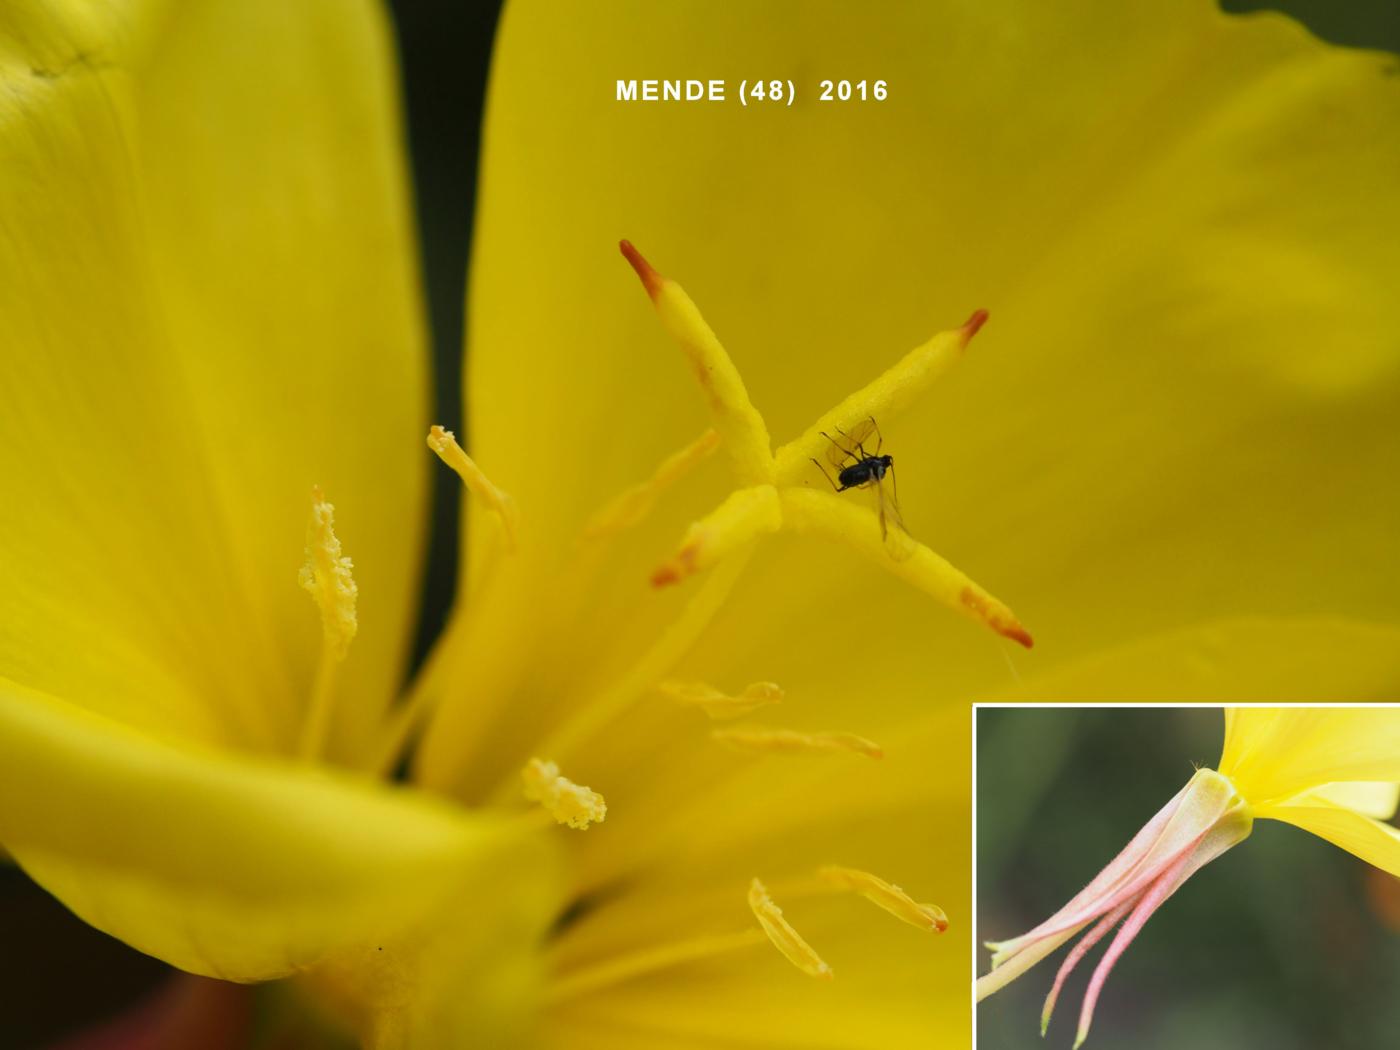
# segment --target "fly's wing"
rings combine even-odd
[[[906,560],[913,552],[914,544],[905,527],[896,497],[892,473],[888,479],[878,482],[874,487],[882,539],[886,552],[893,560],[900,561]]]
[[[860,448],[875,430],[874,419],[862,419],[848,430],[843,431],[838,429],[828,432],[831,442],[827,452],[829,461],[838,470],[861,458]],[[874,451],[867,448],[867,452]]]

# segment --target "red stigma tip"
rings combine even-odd
[[[1027,649],[1031,649],[1034,645],[1034,641],[1032,637],[1024,628],[1018,625],[1002,631],[1005,636],[1015,641]]]
[[[654,300],[660,291],[663,279],[632,244],[624,238],[619,245],[622,254],[627,260],[637,274],[650,297]]]
[[[979,309],[973,313],[961,328],[964,346],[972,339],[989,318],[989,312],[984,309]]]

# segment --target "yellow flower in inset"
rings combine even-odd
[[[1285,821],[1318,834],[1388,873],[1400,877],[1400,831],[1383,821],[1393,818],[1400,800],[1400,708],[1226,708],[1225,739],[1218,771],[1200,768],[1186,786],[1136,834],[1128,846],[1061,910],[1023,936],[986,945],[993,951],[991,972],[977,980],[978,1000],[999,990],[1082,931],[1088,930],[1063,961],[1045,1003],[1040,1027],[1044,1035],[1065,980],[1089,950],[1119,927],[1089,983],[1081,1010],[1075,1048],[1087,1038],[1098,997],[1110,971],[1152,914],[1196,871],[1248,837],[1255,818]]]
[[[1382,693],[1397,681],[1396,589],[1384,570],[1395,534],[1397,206],[1390,182],[1398,104],[1376,58],[1325,48],[1282,19],[1229,20],[1205,4],[1075,10],[1036,5],[909,5],[511,4],[496,49],[470,298],[469,435],[431,428],[393,75],[382,12],[340,0],[107,5],[12,3],[0,15],[0,480],[0,845],[82,918],[179,968],[247,982],[290,975],[376,1047],[543,1042],[579,1049],[744,1043],[868,1047],[966,1045],[965,955],[874,913],[855,894],[928,933],[967,915],[967,697],[1011,689],[1074,697],[1144,691]],[[427,666],[396,706],[425,524],[425,439],[471,489],[458,605]],[[657,71],[793,78],[803,95],[791,108],[617,103],[640,54]],[[869,414],[882,427],[908,529],[884,532],[866,491],[832,493],[819,470],[827,434]],[[638,266],[710,399],[697,398],[614,245],[626,234],[696,295],[731,359],[677,288]],[[819,80],[863,71],[889,80],[885,102],[819,103]],[[960,356],[987,306],[993,319],[938,388],[929,370]]]

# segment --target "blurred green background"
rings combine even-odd
[[[1280,909],[1269,926],[1252,910],[1233,928],[1188,924],[1197,887],[1189,887],[1141,938],[1144,949],[1162,926],[1180,930],[1185,950],[1173,959],[1135,947],[1109,984],[1092,1046],[1112,1046],[1112,1032],[1133,1031],[1140,1050],[1151,1047],[1334,1048],[1395,1046],[1400,1010],[1384,1006],[1399,975],[1393,949],[1375,975],[1362,977],[1348,954],[1365,940],[1366,959],[1378,957],[1358,914],[1359,876],[1349,859],[1291,829],[1264,827],[1246,855],[1239,850],[1209,871],[1213,879],[1250,864],[1288,863],[1297,869],[1269,906]],[[498,0],[389,0],[403,64],[403,89],[436,376],[434,418],[460,430],[463,294],[473,211],[480,119]],[[164,966],[85,926],[14,868],[0,862],[0,989],[0,1050],[41,1048],[141,998],[169,974]],[[1226,0],[1229,12],[1273,8],[1297,16],[1323,38],[1342,45],[1400,50],[1400,0],[1294,0],[1265,4]],[[448,471],[433,471],[433,525],[415,655],[420,659],[446,619],[456,575],[458,484]],[[1147,757],[1133,753],[1114,772],[1143,765],[1142,775],[1112,781],[1114,796],[1127,797],[1120,784],[1134,783],[1152,796],[1124,814],[1099,811],[1105,861],[1148,814],[1184,782],[1185,758],[1171,758],[1171,777],[1147,777]],[[1027,866],[1046,877],[1016,883],[996,917],[998,931],[1017,932],[1055,909],[1087,877],[1077,868],[1055,873]],[[1016,998],[1036,990],[1039,973],[999,996],[984,1014],[984,1047],[1036,1046],[1039,996],[1027,1008]],[[1214,959],[1232,959],[1226,933],[1240,941],[1277,944],[1262,975],[1215,968]],[[1320,916],[1335,920],[1331,954],[1321,955],[1317,939],[1293,939],[1291,923]],[[1158,976],[1174,997],[1139,992],[1132,968],[1162,965]],[[1035,864],[1071,863],[1069,849],[1035,850]],[[1186,754],[1213,762],[1218,744],[1207,737]],[[1281,994],[1303,1001],[1296,1011],[1276,1009]],[[1241,900],[1252,899],[1255,890],[1237,881],[1229,884]],[[1099,753],[1091,766],[1108,774],[1111,760]],[[1275,839],[1286,840],[1287,855],[1267,853]],[[1218,975],[1209,981],[1189,977],[1192,969]],[[1056,1029],[1055,1037],[1068,1047],[1073,1033]],[[1239,1009],[1231,996],[1255,989]],[[1001,862],[1031,865],[1019,852]],[[1350,1008],[1357,1010],[1349,1028],[1340,1018]],[[1154,1023],[1143,1025],[1125,1028],[1134,1016]],[[1036,806],[1050,803],[1036,793]]]
[[[1117,964],[1104,987],[1087,1044],[1088,1050],[1374,1050],[1400,1045],[1400,932],[1382,916],[1400,897],[1400,881],[1382,875],[1338,848],[1290,825],[1262,820],[1248,839],[1196,874],[1154,915]],[[1224,734],[1220,708],[987,708],[977,710],[977,941],[1002,939],[1025,932],[1052,914],[1086,884],[1187,781],[1195,763],[1215,768]],[[1108,941],[1103,942],[1082,961],[1062,992],[1045,1042],[1039,1036],[1040,1012],[1066,947],[978,1006],[978,1050],[1067,1049],[1073,1045],[1082,993]],[[989,953],[979,950],[979,973],[986,972]]]

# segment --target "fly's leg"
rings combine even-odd
[[[832,486],[834,490],[838,493],[845,490],[833,480],[825,469],[815,458],[810,459],[818,468],[826,479]]]

